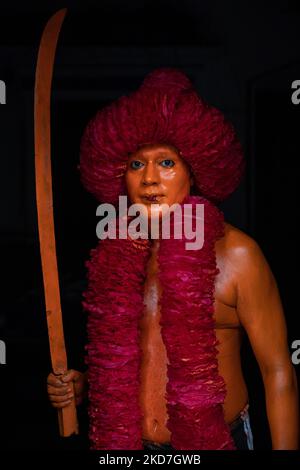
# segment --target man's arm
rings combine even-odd
[[[267,412],[272,440],[272,449],[298,449],[299,441],[298,402],[297,380],[290,356],[287,341],[287,333],[283,310],[276,282],[269,266],[261,250],[255,241],[240,231],[236,231],[236,240],[231,249],[230,257],[234,267],[234,275],[237,292],[237,311],[241,322],[247,333],[262,374],[265,389]]]

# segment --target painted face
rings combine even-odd
[[[190,188],[193,183],[192,177],[188,167],[175,148],[171,146],[163,144],[147,144],[138,149],[135,153],[131,154],[128,160],[125,175],[127,193],[131,203],[136,203],[143,204],[148,213],[149,218],[152,204],[152,212],[162,204],[167,204],[170,206],[175,203],[181,203],[190,193]]]

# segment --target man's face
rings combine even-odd
[[[148,144],[143,146],[129,157],[125,177],[127,192],[131,203],[138,203],[144,205],[148,213],[148,218],[150,214],[151,203],[154,210],[159,208],[160,204],[167,204],[170,206],[175,203],[181,203],[190,193],[190,189],[192,182],[192,178],[189,170],[186,164],[174,147],[163,144]]]

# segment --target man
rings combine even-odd
[[[268,417],[274,449],[296,449],[298,445],[298,398],[295,374],[289,356],[284,317],[276,282],[260,249],[253,239],[224,221],[216,204],[232,192],[240,180],[243,170],[242,152],[231,125],[225,121],[222,115],[199,98],[188,79],[180,71],[164,69],[152,72],[137,92],[114,103],[100,112],[87,127],[82,143],[81,156],[81,172],[83,183],[100,201],[116,204],[118,195],[127,194],[131,203],[141,204],[150,222],[153,207],[191,204],[194,211],[199,204],[204,205],[204,246],[199,250],[187,251],[183,239],[134,240],[130,238],[100,241],[88,264],[89,287],[85,295],[84,308],[89,313],[87,357],[90,407],[90,436],[92,449],[108,449],[172,448],[177,449],[253,449],[248,410],[248,395],[241,368],[240,351],[242,332],[246,331],[260,367],[265,388]],[[70,370],[65,377],[57,378],[50,374],[48,378],[48,391],[53,407],[67,406],[74,397],[68,395],[68,383],[73,379],[78,404],[86,387],[87,375]]]

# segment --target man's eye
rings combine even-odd
[[[175,165],[174,161],[169,159],[166,159],[162,161],[161,164],[163,167],[170,168],[174,166]]]
[[[142,164],[143,166],[142,162],[138,161],[133,161],[130,163],[130,167],[133,169],[137,169],[141,168]]]

